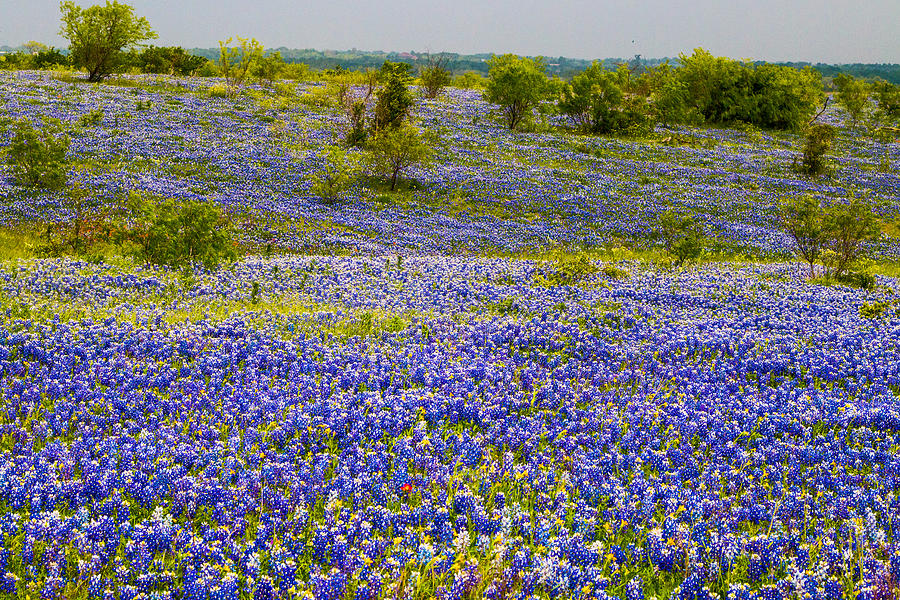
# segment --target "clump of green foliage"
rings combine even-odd
[[[559,104],[560,111],[569,117],[581,132],[595,134],[615,134],[631,132],[647,131],[651,122],[645,100],[639,95],[626,95],[629,85],[630,70],[624,65],[616,71],[606,70],[600,62],[595,62],[592,66],[572,78],[571,82],[563,86]]]
[[[839,203],[826,207],[810,195],[805,195],[782,200],[780,206],[782,227],[793,239],[797,256],[809,265],[810,277],[815,277],[817,264],[822,263],[824,279],[865,288],[874,287],[874,277],[863,269],[857,268],[865,254],[867,244],[876,241],[881,235],[878,219],[868,204],[854,197],[848,203]]]
[[[115,0],[107,0],[106,5],[96,5],[84,10],[69,0],[60,4],[62,24],[60,34],[70,41],[70,60],[75,66],[84,67],[88,72],[90,82],[99,82],[124,66],[124,49],[157,37],[146,19],[135,15],[133,7],[119,3]]]
[[[81,115],[78,120],[79,127],[89,127],[101,125],[104,114],[102,109],[98,108]]]
[[[705,237],[696,219],[690,215],[681,215],[671,209],[659,215],[658,220],[657,236],[662,240],[664,248],[674,268],[679,268],[697,260],[703,252],[706,242]]]
[[[869,86],[865,81],[858,79],[847,73],[842,73],[836,76],[833,81],[836,91],[834,95],[837,102],[851,117],[851,123],[854,125],[860,121],[869,103]]]
[[[233,259],[235,254],[231,242],[230,227],[219,208],[208,202],[190,201],[178,203],[171,199],[160,199],[137,193],[131,193],[128,203],[131,224],[122,236],[134,245],[136,256],[147,263],[185,269],[194,264],[199,264],[208,269],[216,268],[223,260]]]
[[[601,273],[606,277],[613,280],[629,279],[631,275],[629,271],[613,264],[607,264],[601,269]]]
[[[62,132],[59,121],[46,121],[40,129],[35,128],[28,120],[17,121],[14,127],[12,140],[7,150],[6,162],[10,167],[16,184],[22,186],[57,191],[65,188],[67,181],[68,161],[66,156],[70,143],[69,137]]]
[[[859,309],[859,313],[861,317],[869,319],[876,319],[882,317],[891,304],[884,302],[880,302],[876,301],[871,303],[867,302],[862,304]]]
[[[396,128],[400,127],[408,116],[414,102],[408,86],[412,79],[409,72],[409,65],[404,63],[385,61],[381,68],[379,75],[381,85],[376,94],[376,101],[372,129],[376,133],[390,127]]]
[[[389,178],[391,191],[395,190],[400,174],[413,165],[424,162],[430,159],[433,153],[432,147],[424,135],[411,125],[405,124],[398,127],[388,127],[376,133],[369,141],[368,148],[371,153],[371,164],[376,171],[384,174]]]
[[[833,126],[820,123],[814,123],[807,128],[801,162],[796,167],[799,172],[812,177],[822,175],[828,172],[828,166],[826,155],[831,149],[837,132]]]
[[[336,202],[349,188],[358,175],[357,164],[345,149],[335,146],[329,146],[325,152],[322,171],[313,184],[312,189],[313,194],[320,197],[326,203],[330,204]]]
[[[229,97],[237,95],[255,64],[263,57],[264,47],[257,40],[239,37],[237,46],[231,46],[232,38],[219,42],[220,51],[218,65],[222,76],[225,80],[226,93]]]
[[[429,55],[425,65],[419,70],[419,80],[422,87],[423,94],[426,98],[433,99],[438,97],[446,86],[450,85],[452,78],[452,72],[448,69],[449,57],[444,54],[439,54],[437,55]]]
[[[190,76],[195,74],[207,63],[207,59],[189,53],[180,47],[159,47],[151,45],[144,48],[138,53],[134,53],[129,58],[129,63],[144,73],[164,74]]]
[[[556,259],[550,268],[546,269],[535,277],[536,283],[553,286],[575,285],[598,272],[598,268],[586,253],[580,252],[573,255],[563,255]]]
[[[515,130],[531,116],[532,112],[548,95],[550,88],[546,74],[544,61],[540,58],[534,59],[521,57],[511,54],[493,56],[489,61],[489,78],[485,85],[484,97],[486,101],[500,106],[506,126],[511,130]]]

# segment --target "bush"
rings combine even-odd
[[[603,275],[609,278],[614,280],[627,279],[631,276],[629,271],[612,264],[608,264],[603,267],[601,271]]]
[[[374,112],[373,131],[377,132],[389,127],[400,127],[415,102],[408,88],[411,78],[408,71],[409,67],[406,63],[393,63],[385,60],[380,72],[381,86],[376,93],[376,104]]]
[[[68,164],[66,155],[70,142],[68,136],[60,133],[58,123],[45,123],[43,129],[35,129],[27,120],[16,123],[12,140],[7,152],[7,163],[11,168],[14,180],[18,185],[57,191],[66,187]]]
[[[600,62],[595,62],[592,66],[574,77],[571,82],[563,87],[559,103],[560,111],[570,117],[575,126],[586,133],[603,134],[638,134],[646,132],[650,126],[649,111],[645,99],[635,96],[626,98],[626,92],[629,86],[630,72],[626,66],[620,66],[617,71],[605,70]]]
[[[698,259],[701,255],[705,245],[705,239],[694,217],[689,215],[681,216],[673,210],[668,210],[660,215],[658,219],[658,235],[662,240],[666,251],[674,268],[679,268]]]
[[[395,190],[397,181],[401,172],[415,164],[428,160],[432,153],[432,149],[417,129],[407,124],[397,127],[389,127],[377,133],[370,141],[368,146],[372,154],[372,163],[375,170],[384,173],[390,178],[391,190]]]
[[[830,125],[815,123],[808,127],[804,143],[802,161],[798,169],[801,173],[811,176],[817,176],[827,173],[828,167],[825,156],[831,149],[834,140],[836,136],[836,130]]]
[[[886,302],[877,302],[869,303],[867,302],[859,307],[859,315],[864,318],[871,319],[876,319],[881,317],[890,306],[890,304]]]
[[[596,273],[599,270],[592,260],[584,253],[579,253],[573,256],[569,255],[561,257],[555,261],[552,269],[544,275],[546,281],[552,285],[573,285]]]
[[[219,42],[220,51],[218,66],[226,82],[226,91],[228,96],[235,96],[244,83],[251,70],[263,57],[264,47],[254,39],[238,38],[238,46],[231,48],[232,38]]]
[[[80,116],[78,120],[79,126],[84,127],[96,126],[101,123],[104,115],[103,110],[98,108],[91,111]]]
[[[97,246],[111,242],[112,229],[104,211],[102,201],[77,182],[67,188],[60,204],[65,211],[65,219],[57,223],[47,223],[39,251],[44,256],[61,256],[66,254],[85,255],[96,250]]]
[[[876,241],[880,236],[881,232],[877,218],[867,204],[854,197],[848,204],[837,204],[829,208],[823,216],[824,229],[828,238],[829,254],[823,261],[827,270],[827,275],[836,278],[850,275],[852,269],[863,255],[866,243]]]
[[[868,104],[869,85],[864,81],[855,78],[851,75],[844,73],[840,73],[834,80],[834,84],[837,89],[835,96],[837,103],[848,112],[854,125],[861,119]]]
[[[433,99],[438,97],[444,88],[450,84],[452,80],[452,75],[450,71],[447,67],[449,63],[449,57],[443,53],[439,55],[429,55],[426,65],[420,70],[419,77],[423,92],[426,98]]]
[[[179,75],[189,76],[193,75],[207,63],[207,58],[191,54],[180,47],[159,47],[151,45],[145,48],[134,56],[132,62],[144,73]]]
[[[125,239],[135,244],[137,257],[151,264],[166,265],[175,268],[186,268],[197,262],[208,269],[214,268],[223,260],[231,260],[234,256],[231,241],[230,228],[224,220],[221,210],[216,206],[206,202],[190,201],[178,204],[172,199],[158,200],[133,192],[129,198],[129,209],[132,219],[131,226],[124,235]]]
[[[823,217],[823,212],[819,202],[809,195],[780,200],[779,209],[781,226],[792,238],[795,244],[795,253],[809,265],[810,277],[815,277],[815,265],[818,261],[824,249],[827,238]]]
[[[878,220],[868,204],[852,197],[849,203],[824,207],[810,195],[781,201],[781,219],[783,228],[794,239],[797,255],[809,264],[811,277],[815,276],[815,263],[820,262],[824,265],[824,278],[852,285],[866,288],[874,286],[874,278],[863,270],[855,270],[864,254],[866,243],[877,240],[881,233]]]
[[[486,84],[484,95],[486,101],[500,106],[507,126],[511,130],[515,130],[530,114],[547,95],[549,88],[543,60],[539,58],[534,60],[510,54],[494,56],[489,60],[489,78]]]
[[[330,146],[326,151],[322,175],[317,178],[312,187],[312,192],[329,204],[338,200],[342,194],[346,192],[357,175],[356,165],[346,150],[335,146]]]

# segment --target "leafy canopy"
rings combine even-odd
[[[485,87],[484,97],[487,102],[500,105],[505,122],[509,129],[514,130],[523,122],[547,95],[549,88],[549,83],[546,75],[544,62],[542,58],[533,59],[520,57],[512,53],[500,56],[493,56],[489,61],[489,78]]]
[[[415,164],[428,160],[432,154],[432,149],[418,130],[411,125],[405,123],[398,127],[388,127],[378,132],[370,139],[369,148],[372,153],[372,163],[375,170],[386,174],[390,179],[392,191],[396,189],[398,178],[401,172]]]
[[[89,81],[97,82],[117,71],[123,64],[123,50],[157,37],[146,19],[135,15],[133,7],[108,0],[105,5],[97,5],[83,9],[70,0],[60,3],[62,25],[59,33],[70,42],[70,56],[74,65],[85,68],[89,75]]]
[[[7,162],[11,168],[14,179],[18,185],[55,191],[66,188],[68,164],[66,155],[70,142],[69,137],[59,131],[59,124],[45,123],[43,128],[37,130],[26,119],[15,124],[11,143],[7,151]]]

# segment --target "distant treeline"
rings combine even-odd
[[[389,52],[352,50],[338,51],[307,49],[293,49],[282,47],[269,50],[278,52],[286,63],[303,63],[314,71],[323,71],[340,67],[352,71],[380,68],[385,61],[403,62],[415,67],[425,64],[431,55],[423,52]],[[798,62],[769,63],[800,68],[810,66],[820,72],[827,83],[841,73],[858,78],[870,80],[880,79],[900,85],[900,64],[866,64],[862,63],[838,64]],[[447,61],[447,68],[454,74],[472,72],[487,75],[489,69],[488,62],[492,55],[487,53],[467,55],[455,53],[440,53]],[[595,60],[561,57],[544,57],[547,75],[568,79],[589,67]],[[602,61],[605,65],[627,64],[632,71],[639,74],[642,68],[651,68],[667,62],[675,66],[679,65],[679,58],[645,58],[638,55],[631,58],[607,58]],[[186,51],[193,55],[214,61],[218,61],[220,49],[216,48],[191,48]],[[0,46],[0,52],[11,53],[30,53],[30,49],[23,47]],[[755,65],[763,65],[766,61],[755,61]]]

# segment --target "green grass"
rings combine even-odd
[[[28,259],[33,258],[37,256],[37,250],[40,245],[40,238],[35,229],[25,226],[17,228],[0,227],[0,261],[6,261]]]

